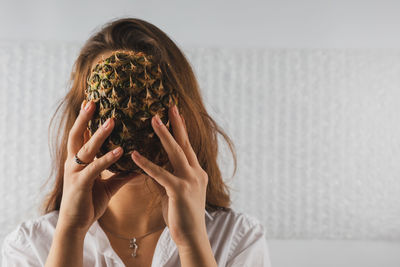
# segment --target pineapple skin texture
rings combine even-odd
[[[88,124],[89,136],[92,137],[96,130],[103,125],[108,118],[114,118],[114,127],[111,133],[106,139],[96,155],[99,158],[120,145],[123,149],[123,155],[114,163],[106,169],[115,173],[123,172],[130,173],[145,173],[140,167],[135,164],[131,157],[131,151],[136,150],[157,165],[164,167],[169,163],[168,156],[151,124],[152,117],[157,114],[172,134],[168,113],[169,108],[176,104],[179,111],[178,100],[178,94],[172,88],[164,87],[163,76],[159,64],[152,63],[152,56],[142,52],[117,50],[107,58],[99,61],[91,71],[87,79],[87,87],[85,91],[85,99],[88,101],[92,100],[96,106],[95,112]]]

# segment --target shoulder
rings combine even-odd
[[[231,235],[237,237],[245,235],[250,233],[258,235],[265,235],[265,229],[259,219],[252,215],[242,212],[237,211],[231,208],[225,211],[223,210],[214,211],[209,213],[212,218],[209,228],[218,229],[218,231],[226,235]]]
[[[242,212],[236,211],[231,208],[226,211],[221,210],[210,212],[212,219],[207,226],[209,234],[210,241],[214,247],[225,251],[226,259],[226,264],[229,266],[234,266],[233,263],[238,262],[249,264],[249,266],[269,266],[269,254],[266,237],[266,231],[264,226],[255,216]],[[252,265],[249,263],[255,259],[257,259],[257,265]],[[263,265],[259,265],[262,261]]]
[[[58,211],[53,211],[39,217],[26,220],[20,223],[10,232],[6,235],[2,243],[2,247],[1,249],[3,260],[6,258],[10,261],[16,259],[10,259],[14,257],[30,257],[32,261],[39,258],[44,255],[51,245],[52,237],[57,223],[58,215]]]
[[[32,218],[24,221],[18,224],[11,233],[9,233],[10,238],[17,236],[25,235],[28,237],[33,238],[37,235],[36,231],[38,231],[42,230],[43,232],[39,234],[41,234],[55,229],[57,223],[58,217],[58,211],[56,210],[43,215],[36,218]]]
[[[238,230],[249,228],[251,228],[255,226],[262,225],[259,219],[252,215],[243,212],[237,211],[229,207],[226,211],[222,210],[214,211],[209,213],[213,219],[214,224],[228,223],[233,226],[238,227],[237,231]]]
[[[13,240],[14,241],[22,241],[20,237],[25,236],[28,238],[34,238],[36,235],[35,231],[39,229],[45,230],[49,230],[53,229],[54,230],[56,226],[58,218],[58,211],[54,211],[38,217],[29,219],[24,221],[20,223],[7,235],[5,239],[9,241]]]

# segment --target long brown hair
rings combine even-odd
[[[185,56],[173,41],[162,31],[151,23],[135,18],[120,18],[106,24],[89,38],[82,48],[78,57],[74,63],[70,79],[70,90],[60,101],[55,112],[52,117],[48,129],[50,154],[52,161],[51,172],[43,187],[54,175],[54,184],[51,190],[45,197],[39,211],[43,215],[55,210],[59,210],[62,196],[63,187],[64,165],[67,155],[67,143],[69,132],[79,113],[81,104],[85,97],[84,92],[86,85],[87,78],[90,73],[92,63],[97,56],[107,51],[124,50],[142,51],[155,57],[161,62],[162,71],[166,74],[166,78],[170,85],[178,92],[180,101],[180,111],[185,119],[190,142],[196,154],[201,167],[207,172],[209,179],[206,194],[206,210],[211,211],[219,209],[225,210],[230,208],[231,203],[229,187],[223,180],[217,161],[218,149],[217,133],[221,134],[227,143],[233,155],[235,169],[232,177],[236,172],[237,160],[233,142],[212,118],[208,114],[203,103],[199,87],[191,66]],[[57,126],[53,126],[58,111],[62,114]],[[55,139],[51,133],[55,130]]]

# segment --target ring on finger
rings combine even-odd
[[[90,164],[88,163],[86,163],[79,159],[79,158],[76,153],[74,157],[75,162],[81,165],[87,166],[88,165]]]

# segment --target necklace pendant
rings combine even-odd
[[[136,242],[136,238],[135,237],[131,239],[130,240],[130,248],[133,249],[133,253],[131,255],[132,257],[136,257],[137,254],[136,254],[138,246],[137,246]]]

